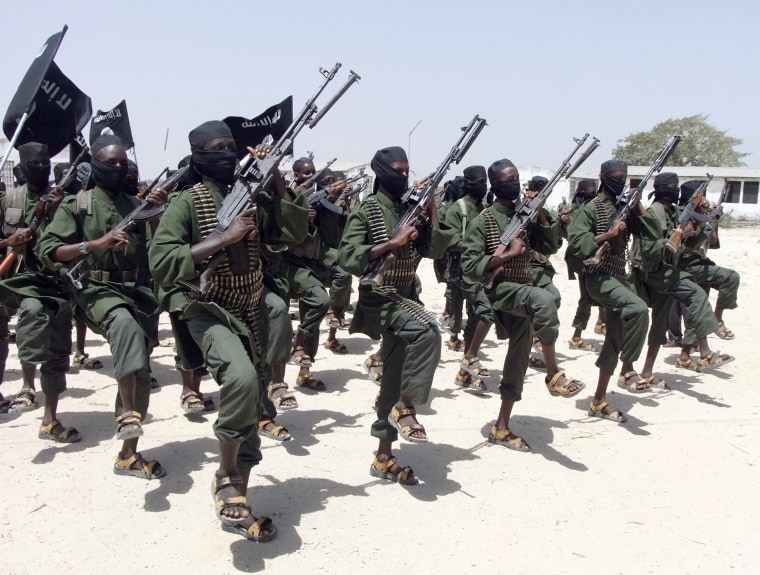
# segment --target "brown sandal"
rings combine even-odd
[[[150,480],[160,478],[166,475],[165,471],[156,460],[145,460],[139,451],[130,457],[126,459],[122,459],[120,454],[117,455],[113,469],[114,473],[118,475],[133,476]],[[132,468],[136,462],[139,468]]]
[[[561,396],[567,398],[575,396],[587,386],[582,382],[573,378],[566,377],[564,371],[559,371],[549,380],[545,380],[545,384],[547,388],[552,396]],[[571,391],[570,389],[574,384],[578,384],[580,386]]]
[[[488,388],[482,379],[473,377],[471,374],[458,372],[455,379],[455,384],[462,388],[464,391],[475,394],[483,394],[488,393]]]
[[[569,348],[581,351],[597,351],[593,344],[589,343],[585,343],[583,339],[575,340],[571,339],[568,343],[569,343]]]
[[[642,378],[634,371],[630,371],[618,376],[618,387],[626,390],[632,393],[642,393],[650,390],[650,384]]]
[[[608,402],[603,400],[600,404],[596,404],[592,401],[589,407],[588,415],[594,417],[605,419],[618,423],[624,423],[627,419],[621,410],[615,410],[605,414],[604,409],[609,407]]]
[[[412,417],[416,418],[417,413],[414,407],[405,407],[400,410],[394,405],[388,417],[388,420],[394,428],[395,427],[401,436],[408,441],[415,443],[426,443],[428,440],[424,426],[418,422],[408,425],[401,425],[399,420],[404,417]],[[417,437],[411,434],[416,433],[423,435],[423,437]]]
[[[41,439],[48,439],[60,443],[65,443],[67,444],[80,442],[81,438],[79,432],[73,427],[64,428],[59,419],[53,419],[49,424],[40,426],[38,436]]]
[[[419,480],[414,474],[412,468],[408,466],[402,468],[397,474],[390,471],[397,462],[396,457],[391,457],[384,462],[380,462],[376,457],[370,468],[370,475],[379,478],[394,482],[398,482],[403,485],[415,485],[419,484]]]
[[[487,369],[483,367],[478,357],[477,356],[469,360],[466,356],[461,359],[460,369],[468,373],[477,378],[480,377],[490,377],[490,373]]]
[[[500,445],[512,450],[523,452],[527,452],[531,451],[530,446],[520,437],[516,435],[508,428],[505,430],[498,430],[494,424],[488,438],[489,443]]]
[[[282,389],[287,390],[289,387],[286,382],[270,382],[267,388],[267,393],[268,397],[276,406],[282,410],[296,409],[298,406],[297,400],[295,394],[291,392],[285,392],[278,394],[276,392]],[[283,406],[283,402],[287,402],[289,403]]]
[[[291,348],[291,358],[290,363],[303,367],[311,367],[313,363],[311,356],[305,353],[303,346],[295,346]]]
[[[265,418],[259,421],[258,426],[260,435],[264,435],[274,440],[282,442],[291,440],[292,438],[285,426],[276,424],[274,420],[270,418]],[[272,424],[272,429],[267,430],[266,428]]]

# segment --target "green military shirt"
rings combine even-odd
[[[129,227],[129,244],[119,249],[97,250],[85,256],[95,262],[93,270],[114,273],[129,273],[130,281],[109,281],[88,278],[82,290],[72,289],[75,303],[84,314],[83,318],[96,333],[101,333],[100,326],[111,310],[117,307],[127,305],[141,323],[147,334],[151,334],[158,308],[155,296],[149,285],[150,276],[147,258],[147,227],[144,223]],[[137,207],[139,201],[130,195],[118,194],[112,197],[99,186],[90,190],[64,199],[36,245],[36,252],[41,261],[50,269],[57,271],[74,266],[78,260],[63,264],[53,259],[55,250],[64,245],[96,240],[110,231]],[[88,209],[80,209],[80,194],[91,194]]]
[[[361,276],[370,269],[369,252],[373,247],[366,204],[370,201],[376,201],[380,209],[386,229],[390,235],[402,214],[402,206],[382,192],[377,192],[365,201],[349,215],[338,252],[337,264],[352,275]],[[359,285],[359,302],[351,324],[350,333],[361,332],[374,339],[379,339],[386,328],[405,312],[402,308],[389,300],[378,287],[367,285]],[[421,256],[436,259],[442,257],[446,250],[456,239],[450,230],[433,228],[427,220],[418,226],[420,233],[413,247]],[[392,252],[397,258],[407,258],[411,256],[412,246],[408,243]],[[398,288],[399,294],[406,298],[418,300],[413,286]]]
[[[200,242],[202,239],[191,188],[173,195],[162,217],[149,250],[149,260],[152,274],[162,291],[161,308],[168,311],[182,310],[190,301],[190,289],[178,283],[196,279],[205,267],[205,263],[195,264],[191,252],[191,246]],[[308,229],[308,209],[304,195],[298,194],[294,202],[283,201],[280,197],[262,192],[258,197],[256,214],[260,244],[292,245],[302,242]],[[249,266],[247,242],[242,240],[225,248],[231,272],[236,275],[244,275],[250,271]],[[218,183],[204,179],[203,184],[211,194],[218,211],[224,198],[224,190]]]
[[[22,298],[27,297],[44,298],[59,311],[70,311],[70,305],[67,288],[61,281],[59,275],[53,271],[46,268],[36,255],[34,249],[40,236],[44,231],[50,218],[45,215],[39,222],[39,226],[36,231],[36,237],[22,247],[23,251],[19,256],[21,260],[21,266],[18,273],[0,282],[0,305],[6,308],[10,315],[15,312]],[[35,214],[37,203],[39,198],[28,190],[27,184],[0,197],[0,217],[5,224],[7,220],[7,211],[10,195],[16,193],[23,195],[24,201],[22,212],[14,222],[12,226],[14,230],[20,228],[28,228],[31,224]]]

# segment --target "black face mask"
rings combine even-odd
[[[127,175],[128,165],[112,165],[104,163],[93,157],[90,163],[92,172],[91,174],[95,183],[107,191],[113,193],[120,193]]]
[[[511,200],[515,200],[520,196],[521,188],[520,181],[516,179],[503,182],[496,182],[491,185],[491,190],[496,197]]]
[[[122,192],[127,195],[136,196],[138,189],[138,180],[134,178],[126,178],[122,187]]]
[[[654,191],[656,199],[662,199],[673,204],[678,203],[680,192],[679,187],[659,186],[655,186]]]
[[[405,175],[389,167],[382,166],[375,168],[377,179],[384,189],[388,191],[392,195],[397,198],[401,198],[407,190],[408,186],[408,175]]]
[[[616,197],[620,195],[625,188],[625,179],[621,179],[614,177],[611,174],[601,173],[600,178],[603,188]]]
[[[484,181],[465,181],[464,186],[465,193],[470,195],[481,201],[487,191],[487,183]]]
[[[37,188],[47,188],[49,181],[51,170],[51,166],[49,162],[42,165],[32,165],[27,161],[21,162],[21,167],[27,182]]]
[[[234,177],[237,164],[237,154],[236,150],[228,150],[197,150],[192,153],[192,162],[195,169],[201,176],[226,185],[234,184]]]

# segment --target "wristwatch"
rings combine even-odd
[[[78,248],[81,254],[86,254],[88,253],[86,244],[84,241],[79,244]]]

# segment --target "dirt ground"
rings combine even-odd
[[[412,466],[424,483],[409,489],[371,477],[368,472],[376,442],[369,434],[376,388],[363,373],[360,363],[375,346],[367,337],[340,332],[351,353],[341,357],[321,348],[314,371],[329,385],[326,393],[296,391],[300,407],[277,418],[295,437],[285,444],[263,438],[264,462],[254,470],[248,495],[256,513],[271,516],[279,529],[275,541],[257,545],[220,529],[208,487],[219,459],[212,429],[215,414],[187,418],[181,410],[168,318],[163,318],[160,335],[165,344],[153,353],[154,372],[162,387],[154,392],[140,448],[146,457],[159,459],[169,474],[153,482],[111,473],[117,449],[112,412],[116,389],[108,347],[100,337],[89,334],[88,351],[106,365],[101,371],[71,370],[58,414],[64,423],[79,428],[84,440],[75,445],[58,445],[36,438],[43,410],[0,416],[0,572],[12,574],[43,573],[226,573],[267,571],[281,573],[636,573],[757,573],[760,562],[757,535],[760,531],[759,392],[753,377],[760,372],[760,354],[752,339],[760,309],[754,288],[760,286],[760,228],[722,230],[723,249],[710,253],[718,263],[741,272],[740,309],[726,313],[726,323],[737,335],[732,342],[709,337],[710,345],[738,358],[723,370],[704,375],[675,369],[675,349],[662,349],[655,368],[673,389],[635,395],[613,386],[607,398],[629,415],[625,425],[588,418],[586,410],[597,375],[594,353],[567,349],[578,286],[567,279],[561,253],[552,258],[558,271],[555,281],[563,295],[558,353],[561,367],[590,386],[571,400],[549,396],[539,371],[529,370],[523,400],[515,408],[511,427],[532,445],[528,455],[488,444],[485,439],[499,408],[498,396],[467,395],[453,385],[460,355],[444,348],[429,405],[418,407],[431,441],[426,444],[397,443],[399,462]],[[493,372],[488,385],[496,391],[507,344],[490,335],[483,348],[483,362]],[[438,314],[443,307],[443,286],[435,283],[430,260],[422,264],[423,300]],[[22,382],[13,345],[2,391],[11,398]],[[208,377],[201,387],[218,401],[218,386]],[[590,329],[584,334],[598,346],[602,339]],[[295,381],[295,368],[290,366],[286,379]]]

